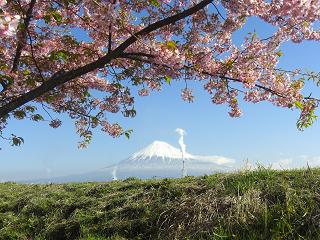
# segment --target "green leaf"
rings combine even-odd
[[[57,10],[53,9],[49,11],[48,10],[47,14],[45,14],[43,18],[46,24],[48,24],[53,20],[55,20],[59,25],[62,22],[63,18],[61,14]]]
[[[47,16],[46,14],[43,18],[46,24],[49,24],[51,20],[51,16],[47,14]]]
[[[90,97],[92,95],[88,92],[90,91],[85,91],[84,93],[84,97]]]
[[[123,110],[123,115],[126,117],[132,117],[132,118],[136,116],[136,110],[134,109],[128,109],[124,111]]]
[[[50,55],[49,59],[52,60],[59,60],[66,61],[70,58],[71,54],[67,51],[63,50],[58,50],[60,51],[52,51],[50,54]]]
[[[165,76],[165,82],[170,85],[171,83],[171,77],[169,76]]]
[[[127,132],[124,133],[126,138],[129,139],[130,139],[130,134]]]
[[[35,112],[36,108],[37,107],[31,106],[26,106],[25,109],[30,112],[32,113]]]
[[[254,31],[251,36],[251,41],[252,41],[257,38],[257,33]]]
[[[67,56],[66,52],[62,51],[57,52],[57,55],[56,56],[61,59],[66,60],[68,59],[68,54]]]
[[[124,132],[123,133],[127,139],[130,139],[130,137],[133,131],[134,130],[130,129]]]
[[[16,119],[21,120],[25,118],[26,116],[26,114],[24,110],[17,110],[13,112],[13,115]]]
[[[99,121],[98,117],[92,116],[91,119],[91,124],[92,128],[96,128],[98,126],[99,122]]]
[[[48,103],[52,103],[50,102],[54,101],[55,97],[52,95],[47,95],[46,97],[45,95],[45,101]]]
[[[166,46],[169,50],[173,51],[177,49],[177,45],[175,41],[168,41],[166,42]]]
[[[75,4],[76,2],[76,0],[63,0],[63,3],[67,6],[72,5],[70,4]]]
[[[232,67],[234,63],[234,60],[230,59],[224,63],[225,66],[227,70],[230,70]]]
[[[160,7],[161,6],[159,2],[156,0],[149,0],[149,1],[152,5],[156,7]]]
[[[54,10],[51,14],[54,19],[59,23],[62,21],[62,16],[59,12],[55,11]]]
[[[143,82],[144,81],[140,78],[136,77],[133,77],[130,79],[134,82],[132,84],[136,86],[137,86]]]
[[[38,121],[42,121],[45,119],[39,114],[35,114],[31,116],[31,118],[32,120],[37,122]]]
[[[30,75],[30,73],[31,73],[29,69],[25,69],[23,72],[24,77],[25,76]]]
[[[117,89],[121,89],[125,87],[120,83],[115,83],[113,84]]]
[[[294,103],[296,107],[300,109],[301,110],[303,110],[303,104],[301,102],[297,101],[294,102]]]
[[[276,52],[276,55],[279,57],[283,56],[283,52],[280,50]]]
[[[313,113],[311,113],[307,115],[305,120],[303,119],[304,120],[299,119],[297,122],[297,128],[302,131],[307,128],[309,127],[317,120],[318,116],[316,115],[312,112]]]
[[[20,137],[18,137],[12,134],[12,136],[13,136],[11,140],[12,142],[12,144],[10,145],[15,146],[20,146],[23,142],[24,144],[24,139]]]

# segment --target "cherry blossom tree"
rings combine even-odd
[[[5,129],[12,119],[30,119],[34,121],[48,121],[51,127],[56,128],[61,125],[61,121],[55,117],[62,113],[68,114],[75,122],[77,132],[83,139],[79,146],[84,147],[92,139],[92,129],[99,128],[114,137],[122,135],[129,136],[130,131],[124,131],[119,124],[108,122],[108,114],[121,113],[126,117],[134,117],[136,113],[134,106],[134,97],[149,95],[152,90],[160,91],[163,85],[175,81],[182,81],[181,98],[191,103],[195,98],[187,83],[195,81],[202,85],[204,90],[209,93],[214,104],[226,104],[230,107],[229,116],[238,117],[242,114],[238,103],[240,97],[249,102],[268,101],[277,106],[292,109],[298,109],[301,113],[297,123],[299,129],[309,126],[316,119],[315,110],[319,101],[311,95],[303,96],[301,92],[306,80],[318,81],[320,74],[303,72],[299,69],[289,70],[279,69],[277,66],[282,54],[280,47],[286,41],[297,43],[307,40],[320,41],[320,32],[316,24],[320,19],[320,2],[316,0],[274,0],[270,1],[258,0],[197,0],[193,1],[177,0],[57,0],[50,1],[24,0],[0,0],[0,83],[2,87],[0,95],[0,134],[2,138],[11,140],[14,145],[20,145],[23,139],[12,134],[11,137],[5,136]],[[255,33],[250,33],[244,38],[242,46],[236,46],[232,40],[233,33],[242,27],[248,18],[256,16],[277,29],[269,38],[262,39]]]

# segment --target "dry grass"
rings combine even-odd
[[[320,169],[285,171],[276,171],[265,169],[260,169],[256,171],[246,171],[230,174],[219,174],[197,178],[191,177],[180,179],[146,180],[131,179],[105,183],[94,183],[47,185],[24,185],[12,183],[5,183],[0,185],[0,239],[8,240],[13,239],[84,239],[95,240],[108,239],[112,240],[133,239],[254,239],[320,239]]]

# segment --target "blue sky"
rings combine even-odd
[[[135,130],[129,141],[125,138],[114,139],[99,131],[95,132],[93,141],[87,149],[81,150],[77,148],[78,137],[75,133],[72,121],[66,118],[61,128],[55,129],[48,127],[46,123],[36,123],[25,121],[12,121],[6,131],[24,137],[26,143],[20,147],[12,147],[5,143],[1,143],[3,148],[0,152],[0,180],[9,180],[30,179],[49,176],[58,176],[95,170],[120,161],[155,140],[163,140],[178,148],[178,136],[174,129],[179,128],[185,129],[187,133],[185,140],[187,151],[193,154],[212,155],[219,155],[235,159],[240,164],[246,159],[253,163],[260,163],[267,165],[274,163],[283,166],[294,166],[305,165],[306,161],[310,162],[314,165],[320,164],[320,150],[318,138],[320,134],[320,123],[316,122],[313,126],[302,132],[297,130],[295,124],[299,112],[275,107],[268,103],[251,104],[240,102],[244,114],[241,118],[233,119],[228,116],[228,108],[224,106],[212,105],[210,97],[199,84],[189,85],[194,89],[196,98],[194,103],[190,104],[182,101],[180,97],[180,91],[184,86],[182,82],[163,87],[163,91],[152,93],[150,97],[136,98],[136,109],[138,113],[134,119],[125,119],[120,114],[111,118],[121,123],[124,128]],[[313,42],[305,42],[301,44],[285,43],[282,48],[284,55],[281,59],[280,66],[287,69],[299,68],[320,71],[319,58],[320,44]],[[255,30],[262,37],[267,37],[272,32],[272,28],[252,18],[244,28],[235,34],[234,38],[237,43],[241,43],[244,33]],[[315,96],[320,89],[313,87],[312,91]]]

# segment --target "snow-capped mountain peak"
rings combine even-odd
[[[155,141],[148,146],[140,151],[133,154],[130,159],[134,161],[136,160],[152,158],[157,157],[155,158],[159,158],[166,159],[164,158],[173,159],[180,159],[182,158],[182,154],[180,149],[176,148],[165,142],[161,141]],[[186,152],[184,158],[191,158],[191,155],[187,153]]]
[[[128,158],[118,163],[128,165],[128,167],[138,166],[151,167],[172,167],[175,165],[180,167],[182,164],[182,153],[180,149],[176,148],[165,142],[161,141],[155,141],[143,149],[135,153]],[[184,158],[188,164],[208,164],[216,167],[225,165],[229,165],[234,161],[231,159],[219,156],[205,156],[193,155],[188,153],[184,153],[183,159]]]
[[[96,171],[88,172],[83,174],[75,175],[52,179],[50,179],[50,182],[63,182],[86,181],[103,181],[107,179],[124,179],[130,177],[148,178],[155,177],[159,178],[166,177],[177,177],[186,175],[196,176],[206,174],[210,174],[214,172],[220,172],[229,171],[233,169],[234,160],[223,156],[206,156],[192,155],[188,153],[184,154],[184,161],[182,161],[182,154],[180,149],[176,148],[165,142],[161,141],[155,141],[145,148],[137,152],[115,165],[108,166]],[[49,178],[45,181],[48,182]]]

